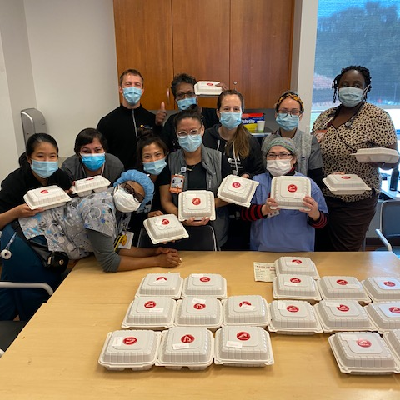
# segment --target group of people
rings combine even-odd
[[[147,267],[177,267],[181,261],[175,243],[160,247],[140,248],[135,247],[138,236],[143,233],[143,219],[165,214],[178,214],[178,194],[187,190],[208,190],[214,194],[216,220],[190,218],[184,222],[189,234],[201,226],[212,225],[219,249],[252,250],[278,252],[313,251],[359,251],[374,212],[380,188],[379,168],[393,168],[390,164],[359,163],[351,154],[361,148],[378,146],[397,149],[397,138],[392,121],[385,111],[367,102],[367,94],[371,89],[371,78],[367,67],[351,66],[343,69],[333,82],[333,100],[339,99],[340,105],[323,112],[315,122],[311,134],[299,130],[298,126],[304,112],[303,102],[297,93],[289,91],[282,94],[275,105],[275,116],[279,129],[264,140],[261,147],[256,138],[249,133],[242,123],[244,100],[242,94],[221,84],[223,90],[217,100],[217,109],[198,107],[194,87],[196,79],[185,73],[174,77],[171,87],[179,112],[167,118],[164,103],[155,115],[143,107],[140,100],[144,90],[143,77],[139,71],[132,69],[123,72],[119,81],[122,104],[99,121],[97,128],[85,128],[76,137],[73,156],[66,159],[59,169],[57,142],[48,134],[36,134],[29,138],[25,152],[19,159],[20,167],[3,181],[0,193],[0,211],[1,249],[8,254],[4,257],[1,280],[24,282],[48,282],[55,290],[65,275],[66,262],[56,262],[62,259],[74,261],[93,253],[105,272],[115,272]],[[74,181],[101,174],[112,183],[108,191],[74,198],[64,206],[47,210],[39,209],[31,210],[24,202],[23,197],[29,190],[55,184],[69,193]],[[30,290],[0,289],[0,319],[29,319],[46,298],[45,294]],[[278,203],[270,196],[272,178],[280,176],[308,177],[311,182],[311,196],[304,196],[301,210],[277,209]],[[231,174],[254,180],[259,183],[249,208],[228,204],[216,196],[223,179]],[[322,178],[332,173],[356,173],[373,189],[360,195],[335,195],[324,186]],[[129,233],[133,236],[133,246],[120,246]]]

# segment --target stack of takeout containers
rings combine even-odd
[[[321,299],[320,293],[318,291],[317,285],[313,277],[307,275],[293,274],[280,274],[275,278],[273,280],[273,295],[274,299],[296,299],[309,301],[311,302],[320,301]]]
[[[296,210],[304,208],[303,199],[306,196],[311,196],[311,182],[309,178],[297,176],[282,176],[272,178],[271,196],[278,204],[278,208],[283,209],[296,209]]]
[[[55,185],[52,186],[42,187],[30,190],[23,196],[25,203],[33,210],[39,208],[48,209],[63,206],[72,199],[65,193],[63,189]]]
[[[72,194],[76,194],[80,197],[84,197],[94,192],[96,193],[106,191],[109,185],[110,185],[110,181],[102,176],[98,175],[99,176],[90,177],[78,180],[77,180],[72,188]]]
[[[165,214],[162,215],[146,219],[143,224],[153,244],[163,243],[190,237],[181,223],[174,214]]]
[[[179,193],[178,198],[178,221],[184,221],[193,218],[196,220],[200,220],[203,218],[209,218],[211,221],[216,219],[214,196],[213,192],[204,190],[189,190],[184,192]]]
[[[360,194],[366,191],[371,189],[361,178],[354,174],[331,174],[324,178],[323,177],[323,181],[328,188],[333,194],[340,195],[353,195]]]
[[[248,208],[259,183],[250,179],[245,178],[234,175],[229,175],[224,178],[221,184],[218,189],[218,198],[219,198],[229,203],[233,203]]]
[[[274,263],[275,269],[277,275],[284,274],[297,274],[310,276],[314,279],[319,279],[318,271],[313,261],[309,258],[293,256],[291,257],[281,257],[277,259]]]
[[[357,161],[362,162],[373,162],[378,163],[382,162],[387,163],[397,163],[399,159],[399,155],[397,150],[383,147],[375,147],[371,148],[367,148],[359,149],[356,153],[350,154],[356,157]]]

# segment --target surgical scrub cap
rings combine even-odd
[[[145,193],[145,197],[138,210],[142,209],[152,200],[154,192],[154,185],[150,178],[146,174],[136,170],[132,169],[122,173],[120,178],[118,178],[116,182],[114,182],[113,186],[117,186],[117,184],[121,184],[127,181],[133,181],[139,183],[143,188]]]
[[[296,156],[297,154],[297,150],[294,142],[292,139],[284,137],[277,137],[270,141],[267,145],[264,151],[265,151],[265,156],[273,146],[281,146],[285,148],[291,153]]]

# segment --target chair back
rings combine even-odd
[[[396,200],[387,200],[382,203],[381,213],[380,218],[380,223],[381,231],[384,237],[388,239],[388,240],[393,238],[400,237],[400,201]]]

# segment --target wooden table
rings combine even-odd
[[[185,369],[174,371],[155,366],[151,371],[137,372],[129,370],[121,372],[108,371],[96,363],[107,333],[119,329],[123,318],[141,280],[148,272],[167,271],[163,269],[146,269],[123,273],[103,274],[93,257],[80,262],[49,301],[43,305],[0,361],[0,399],[123,399],[309,399],[339,399],[343,400],[400,399],[400,375],[378,376],[351,376],[340,373],[327,341],[329,335],[295,336],[271,334],[275,365],[263,368],[236,368],[213,365],[204,371],[192,371]],[[272,302],[272,284],[255,282],[253,276],[253,262],[272,262],[282,254],[243,252],[182,252],[183,264],[176,271],[185,277],[194,272],[219,272],[228,280],[228,295],[259,294]],[[382,252],[355,253],[322,253],[298,254],[313,259],[321,276],[344,274],[362,279],[371,276],[400,276],[399,260],[392,253]]]

